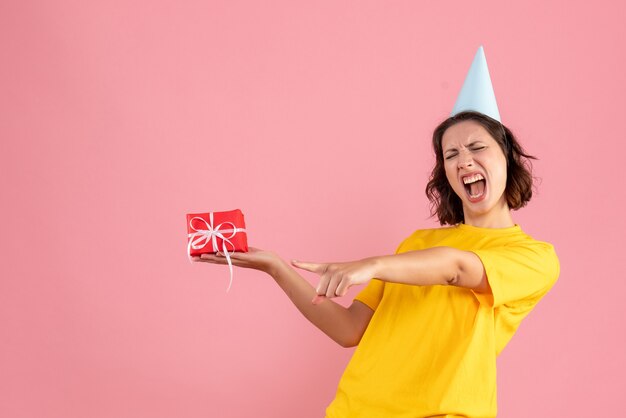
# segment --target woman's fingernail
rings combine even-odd
[[[322,295],[317,295],[313,298],[312,303],[315,305],[317,305],[321,303],[326,297]]]

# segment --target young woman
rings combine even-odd
[[[326,412],[328,418],[363,417],[495,417],[497,412],[496,393],[496,358],[514,334],[521,322],[554,284],[559,274],[559,263],[552,245],[530,238],[512,219],[511,210],[523,207],[532,197],[532,176],[526,165],[528,158],[509,129],[496,120],[479,112],[465,111],[448,118],[435,129],[433,139],[436,163],[426,190],[440,223],[449,227],[416,231],[401,243],[395,254],[342,263],[311,263],[292,261],[293,266],[320,274],[319,284],[314,288],[275,253],[253,248],[247,253],[232,253],[233,265],[264,271],[271,275],[305,317],[343,347],[358,346],[340,381],[336,396]],[[348,309],[329,299],[345,294],[350,286],[366,283],[366,287],[359,293]],[[226,264],[224,256],[206,254],[194,260],[220,264]]]

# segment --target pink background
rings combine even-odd
[[[500,417],[611,416],[622,409],[626,370],[625,349],[623,172],[626,154],[622,125],[626,87],[624,3],[616,1],[580,2],[412,2],[92,1],[4,1],[0,6],[0,228],[0,417],[322,417],[352,350],[342,349],[306,321],[267,275],[238,269],[229,294],[227,268],[186,261],[185,213],[240,208],[245,212],[252,246],[275,250],[288,260],[339,261],[393,252],[399,242],[415,229],[434,226],[423,191],[433,161],[429,143],[432,130],[449,113],[477,47],[484,44],[503,121],[517,133],[528,151],[540,157],[534,172],[543,179],[530,206],[514,216],[529,234],[555,244],[562,266],[560,281],[527,319],[498,361]]]

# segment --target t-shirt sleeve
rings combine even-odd
[[[560,268],[558,259],[552,245],[544,242],[537,242],[530,245],[509,246],[496,248],[477,250],[472,251],[480,258],[485,270],[488,282],[491,288],[491,293],[481,293],[473,292],[481,304],[495,307],[520,301],[537,301],[549,291],[558,279]]]
[[[354,300],[357,300],[365,304],[373,310],[375,311],[379,304],[383,294],[385,282],[377,279],[372,279],[367,285],[367,286],[358,293]]]

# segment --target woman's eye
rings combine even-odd
[[[444,158],[447,160],[449,160],[456,156],[456,154],[451,154],[447,156]]]
[[[480,146],[478,147],[474,147],[473,150],[476,151],[481,150],[487,148],[484,146]]]

